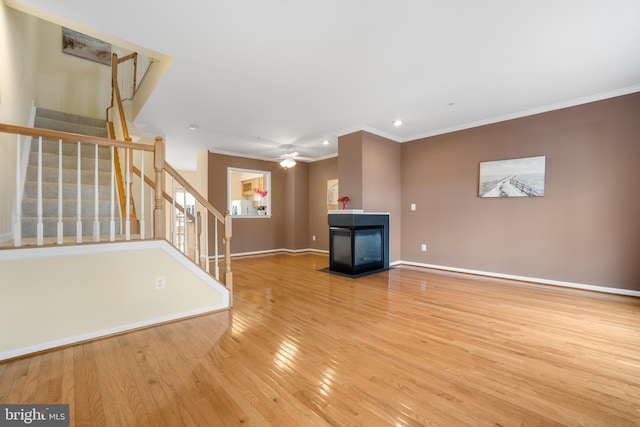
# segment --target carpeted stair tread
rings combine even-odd
[[[58,213],[58,198],[52,199],[43,199],[43,216],[48,217],[57,217]],[[62,199],[62,213],[63,217],[75,217],[77,214],[77,201],[69,199]],[[35,213],[26,217],[30,218],[37,217],[37,198],[27,198],[23,200],[22,211]],[[95,203],[94,199],[81,199],[81,209],[82,215],[94,215]],[[109,199],[98,203],[99,209],[99,215],[106,216],[110,216],[111,203]],[[118,210],[114,205],[114,214],[116,218],[120,215]]]
[[[57,229],[58,217],[47,217],[43,219],[43,233],[44,237],[52,237],[57,235]],[[31,236],[36,236],[37,232],[37,218],[29,218],[22,221],[22,235],[26,237]],[[77,217],[63,217],[63,236],[75,236],[77,232],[76,227]],[[82,236],[93,236],[93,226],[94,218],[87,216],[82,218]],[[99,220],[100,235],[108,235],[110,232],[110,217],[101,217]],[[116,234],[120,234],[120,229],[119,220],[116,218],[115,225]]]
[[[106,128],[106,121],[103,119],[93,118],[76,114],[66,113],[54,110],[38,107],[36,110],[36,118],[50,119],[65,122],[79,124],[94,127],[99,127]]]
[[[57,156],[59,153],[59,141],[56,140],[43,138],[42,147],[42,153],[54,154]],[[78,146],[77,142],[62,141],[62,152],[63,156],[71,156],[76,157],[78,152]],[[95,158],[95,145],[80,143],[81,151],[81,157],[91,158]],[[98,146],[98,159],[111,159],[111,154],[110,147],[102,146]],[[31,153],[38,153],[39,143],[36,138],[31,145]]]
[[[42,178],[43,182],[58,182],[59,174],[59,168],[57,166],[43,166],[42,171]],[[62,184],[77,184],[77,169],[66,168],[62,167]],[[94,183],[95,175],[95,168],[87,168],[81,168],[81,183]],[[111,170],[98,170],[98,178],[99,184],[108,185],[111,181]],[[35,166],[29,166],[27,170],[26,181],[30,181],[37,182],[38,168]]]
[[[43,166],[51,167],[55,167],[57,168],[59,160],[57,154],[49,153],[42,153],[42,160]],[[62,156],[63,169],[71,169],[76,170],[77,166],[77,157],[73,154],[68,156]],[[81,157],[81,170],[87,170],[95,168],[94,158],[86,157]],[[38,160],[38,153],[32,151],[29,155],[29,164],[37,168]],[[99,159],[99,169],[104,170],[111,167],[111,159]]]
[[[77,206],[78,144],[74,142],[62,141],[62,156],[59,155],[60,145],[58,140],[42,138],[42,192],[43,228],[45,237],[57,236],[59,174],[58,170],[60,161],[62,162],[62,210],[65,236],[76,236]],[[92,236],[95,211],[95,193],[96,146],[91,144],[80,144],[80,182],[82,229],[85,236]],[[94,136],[107,137],[106,122],[102,120],[38,108],[34,127]],[[26,238],[35,237],[37,232],[37,184],[39,149],[39,138],[33,138],[30,150],[22,203],[22,236]],[[111,218],[112,163],[110,147],[98,147],[98,211],[101,234],[108,235]],[[116,192],[114,196],[114,211],[117,233],[120,234],[119,200]]]
[[[74,133],[84,135],[95,136],[104,138],[108,137],[108,132],[106,127],[102,128],[83,124],[74,123],[70,123],[53,119],[36,117],[35,124],[35,128],[47,129],[56,131]]]

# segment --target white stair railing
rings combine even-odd
[[[100,227],[99,214],[100,216],[99,207],[99,152],[98,150],[99,146],[95,144],[94,151],[95,149],[94,158],[94,211],[93,234],[93,238],[94,242],[100,242]]]
[[[115,147],[111,146],[110,149],[110,153],[112,161],[110,163],[111,167],[110,176],[110,228],[109,226],[110,234],[109,241],[115,241],[115,185],[116,181],[115,170],[115,162],[112,160],[114,159]]]
[[[42,186],[42,137],[39,137],[38,144],[38,160],[37,183],[37,244],[42,245],[44,241],[43,218]]]
[[[15,178],[16,188],[14,232],[14,244],[17,248],[22,245],[21,230],[22,225],[21,212],[22,189],[21,186],[21,173],[20,168],[21,162],[21,158],[20,154],[22,149],[21,144],[21,135],[16,133],[16,174]]]
[[[63,212],[63,150],[62,139],[58,139],[58,212],[57,233],[57,237],[56,244],[64,244],[64,235]]]
[[[152,219],[153,238],[162,239],[169,237],[171,243],[205,271],[209,272],[209,248],[213,246],[214,277],[225,284],[232,294],[232,274],[230,264],[231,217],[228,212],[221,214],[174,169],[164,161],[164,141],[158,137],[154,145],[111,140],[104,138],[9,125],[0,123],[0,132],[16,134],[16,178],[14,235],[14,246],[24,246],[23,226],[25,212],[22,206],[24,192],[21,186],[21,170],[22,138],[38,137],[37,155],[36,210],[36,245],[70,243],[65,241],[64,231],[66,225],[70,231],[73,221],[65,211],[65,189],[75,188],[75,242],[79,244],[84,241],[83,221],[92,222],[92,227],[86,227],[94,242],[117,240],[117,236],[125,240],[144,238],[145,221],[141,220],[141,230],[139,236],[132,236],[129,223],[131,210],[131,192],[132,171],[140,177],[140,212],[143,217],[150,215]],[[115,216],[116,207],[114,153],[119,147],[126,150],[126,210],[124,235],[116,233]],[[58,177],[53,177],[48,173],[47,191],[57,187],[56,206],[47,205],[47,222],[45,223],[43,200],[45,184],[43,162],[45,140],[48,148],[46,154],[49,161],[57,153]],[[93,201],[89,198],[87,207],[93,203],[93,215],[83,218],[83,206],[82,157],[83,147],[89,154],[88,163],[93,156],[93,165],[86,172],[94,171],[93,185],[85,182],[85,189],[94,189]],[[110,148],[109,169],[102,172],[109,182],[105,192],[101,193],[100,172],[100,146]],[[65,154],[72,146],[76,154],[75,171],[67,169],[75,174],[75,182],[66,182],[68,174],[64,174]],[[154,154],[153,168],[154,180],[145,174],[144,155],[147,151]],[[154,208],[152,216],[144,210],[146,194],[151,194]],[[132,150],[140,152],[140,170],[133,163]],[[109,222],[109,231],[105,236],[101,236],[101,219]],[[172,195],[164,193],[164,184],[171,178]],[[223,282],[219,266],[219,259],[224,259],[225,267]],[[100,214],[101,202],[108,205],[107,212]],[[176,199],[177,188],[182,193],[181,205]],[[219,241],[224,243],[224,255],[219,252]],[[176,231],[177,212],[182,222]],[[210,244],[209,232],[212,228],[214,241]],[[57,141],[57,150],[52,150],[54,142],[49,140]],[[172,215],[165,215],[166,209],[170,209]],[[170,216],[171,222],[168,228],[166,222]],[[167,237],[166,229],[171,229],[171,234]],[[74,192],[66,190],[70,195]]]
[[[82,243],[82,207],[81,203],[82,199],[81,188],[81,143],[77,141],[77,173],[76,186],[77,190],[76,197],[76,243]]]

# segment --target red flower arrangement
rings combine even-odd
[[[344,195],[340,197],[336,200],[342,203],[342,210],[347,209],[347,205],[350,200],[349,196]]]
[[[253,191],[262,197],[266,197],[266,196],[268,192],[267,190],[259,189],[257,188]]]

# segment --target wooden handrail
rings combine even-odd
[[[130,59],[136,59],[137,57],[137,52],[135,52],[117,59],[118,64],[119,63],[122,63]],[[115,55],[117,54],[112,54]]]
[[[186,215],[189,219],[194,221],[196,220],[195,216],[187,211],[185,207],[180,204],[181,203],[176,202],[175,204],[176,208]],[[144,182],[148,185],[153,188],[155,187],[155,182],[145,174],[144,178]],[[172,196],[167,193],[163,191],[163,198],[170,204],[174,204]],[[141,170],[134,166],[132,171],[137,175],[142,178]]]
[[[219,220],[223,223],[225,223],[225,215],[221,214],[216,208],[189,183],[172,167],[166,162],[164,164],[164,168],[180,185],[191,193],[196,199],[202,205]]]
[[[144,144],[114,140],[107,138],[56,131],[39,128],[18,126],[0,123],[0,132],[18,134],[25,136],[41,137],[48,139],[60,140],[71,142],[77,142],[93,144],[110,147],[123,148],[128,148],[148,152],[154,152],[154,146]]]
[[[119,115],[123,137],[125,141],[131,142],[132,140],[129,134],[120,90],[117,79],[118,78],[117,67],[118,63],[133,57],[137,57],[137,55],[129,55],[127,59],[119,60],[117,54],[112,54],[112,90],[111,107],[113,107],[114,94]],[[114,162],[116,162],[116,172],[121,213],[122,217],[126,218],[126,189],[123,182],[123,175],[119,159],[119,153],[114,153]],[[132,193],[130,193],[129,207],[130,205],[129,219],[137,220],[135,205]],[[130,172],[132,166],[130,164]],[[126,184],[131,186],[131,183]]]
[[[125,115],[121,96],[118,84],[117,79],[112,79],[113,90],[114,94],[115,92],[116,101],[120,118],[123,135],[125,141],[130,141],[131,139],[128,131],[128,127],[126,123],[126,119]]]

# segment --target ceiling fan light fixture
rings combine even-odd
[[[287,156],[280,162],[280,164],[284,169],[290,168],[296,165],[296,161],[291,157]]]

